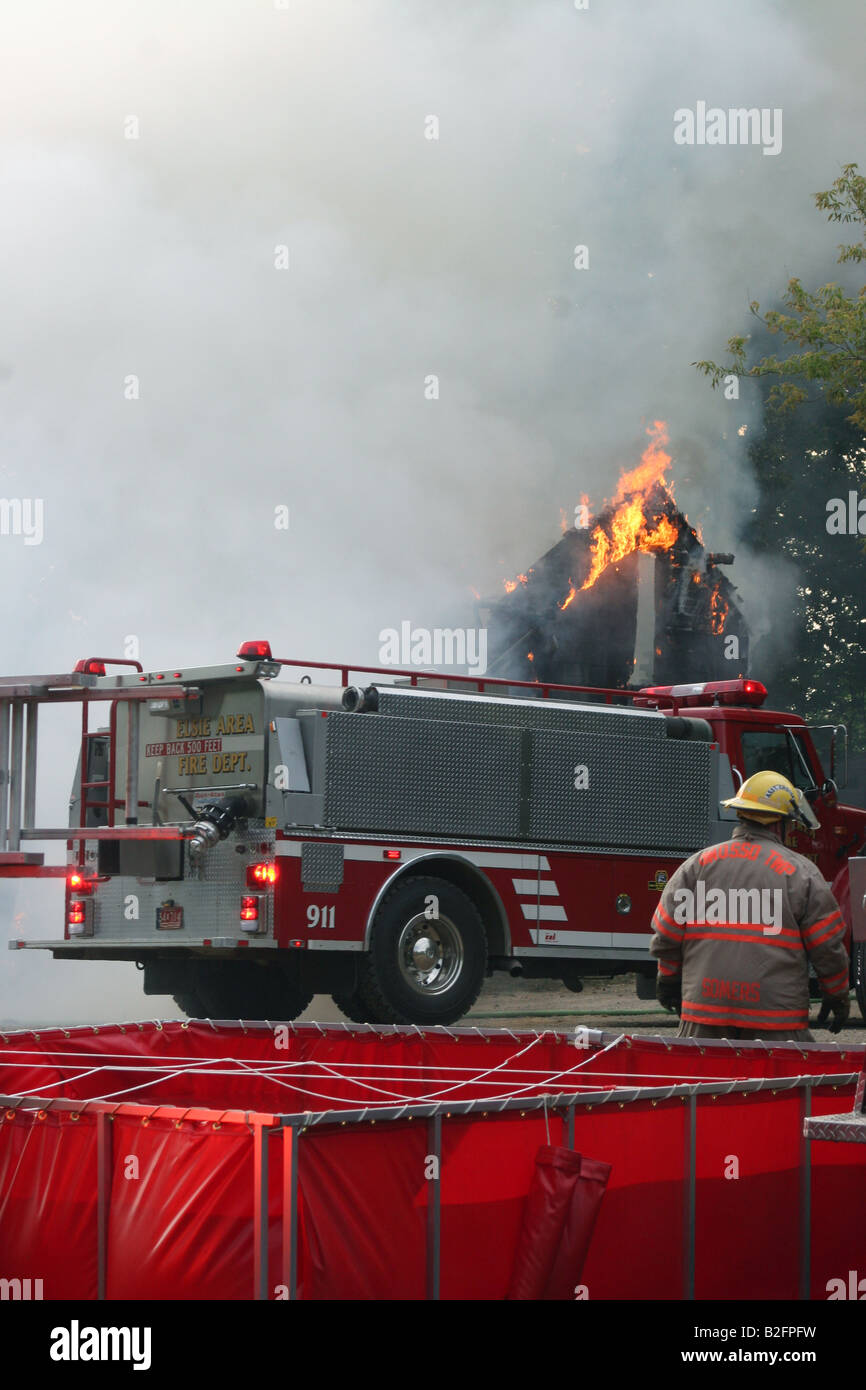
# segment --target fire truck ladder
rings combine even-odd
[[[184,839],[189,832],[180,827],[138,826],[139,801],[138,786],[140,707],[142,699],[153,699],[157,693],[139,662],[124,659],[90,658],[79,662],[73,673],[18,677],[0,677],[0,877],[65,877],[69,866],[44,865],[44,853],[22,849],[22,841],[64,840],[70,848],[75,845],[78,866],[84,866],[85,841],[105,839]],[[80,703],[82,715],[78,791],[78,825],[42,828],[36,824],[36,785],[39,706],[43,704]],[[117,708],[120,700],[128,705],[125,800],[116,800],[114,793],[117,765]],[[90,743],[96,738],[109,739],[108,776],[88,780]],[[129,685],[119,675],[108,685],[97,683],[108,665],[133,667],[143,684]],[[89,729],[90,705],[111,701],[108,733]],[[160,686],[159,699],[196,699],[200,691],[181,686]],[[86,825],[89,811],[105,811],[105,826]],[[115,811],[123,808],[125,825],[115,824]]]

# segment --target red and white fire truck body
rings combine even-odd
[[[99,658],[81,662],[75,677],[9,678],[0,684],[0,748],[8,748],[8,784],[0,806],[0,874],[67,876],[64,938],[11,942],[12,947],[50,949],[57,959],[133,960],[143,969],[146,994],[172,994],[188,1013],[207,1016],[292,1018],[318,993],[329,993],[355,1021],[449,1023],[467,1012],[491,970],[559,980],[578,990],[583,976],[636,972],[640,995],[652,990],[650,920],[669,875],[699,845],[728,838],[734,816],[718,805],[742,779],[765,767],[783,772],[808,793],[821,828],[791,832],[789,844],[816,860],[848,915],[847,860],[865,846],[866,812],[841,804],[807,725],[796,716],[762,709],[766,689],[753,679],[623,692],[276,660],[266,642],[244,643],[234,664],[214,668],[108,675]],[[82,704],[82,745],[67,829],[46,830],[35,823],[36,706],[70,698]],[[21,843],[67,837],[68,865],[47,867]],[[853,980],[863,1009],[866,931],[852,942]],[[95,702],[109,717],[92,730],[88,713]],[[277,679],[291,668],[303,672],[300,680]]]

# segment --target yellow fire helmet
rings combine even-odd
[[[762,823],[768,823],[781,817],[795,819],[811,830],[819,828],[820,823],[802,792],[782,775],[769,769],[754,774],[742,783],[735,796],[721,803],[724,807],[736,810],[740,816]]]

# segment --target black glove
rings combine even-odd
[[[672,978],[658,975],[656,982],[656,997],[660,1004],[667,1010],[679,1014],[681,1010],[681,980],[679,976]]]
[[[826,995],[823,997],[817,1021],[817,1027],[827,1026],[831,1034],[839,1033],[848,1020],[850,1012],[850,999],[847,995],[831,997]],[[834,1022],[828,1024],[827,1021],[832,1013]]]

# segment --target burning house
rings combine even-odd
[[[746,623],[735,599],[736,589],[720,566],[733,564],[734,555],[707,552],[700,535],[678,508],[663,475],[671,459],[663,447],[668,441],[663,422],[656,422],[639,466],[621,479],[615,497],[584,529],[567,528],[558,543],[515,580],[505,581],[505,595],[481,603],[479,617],[488,631],[489,674],[517,679],[619,687],[634,683],[672,684],[696,680],[733,678],[747,673],[749,639]]]

